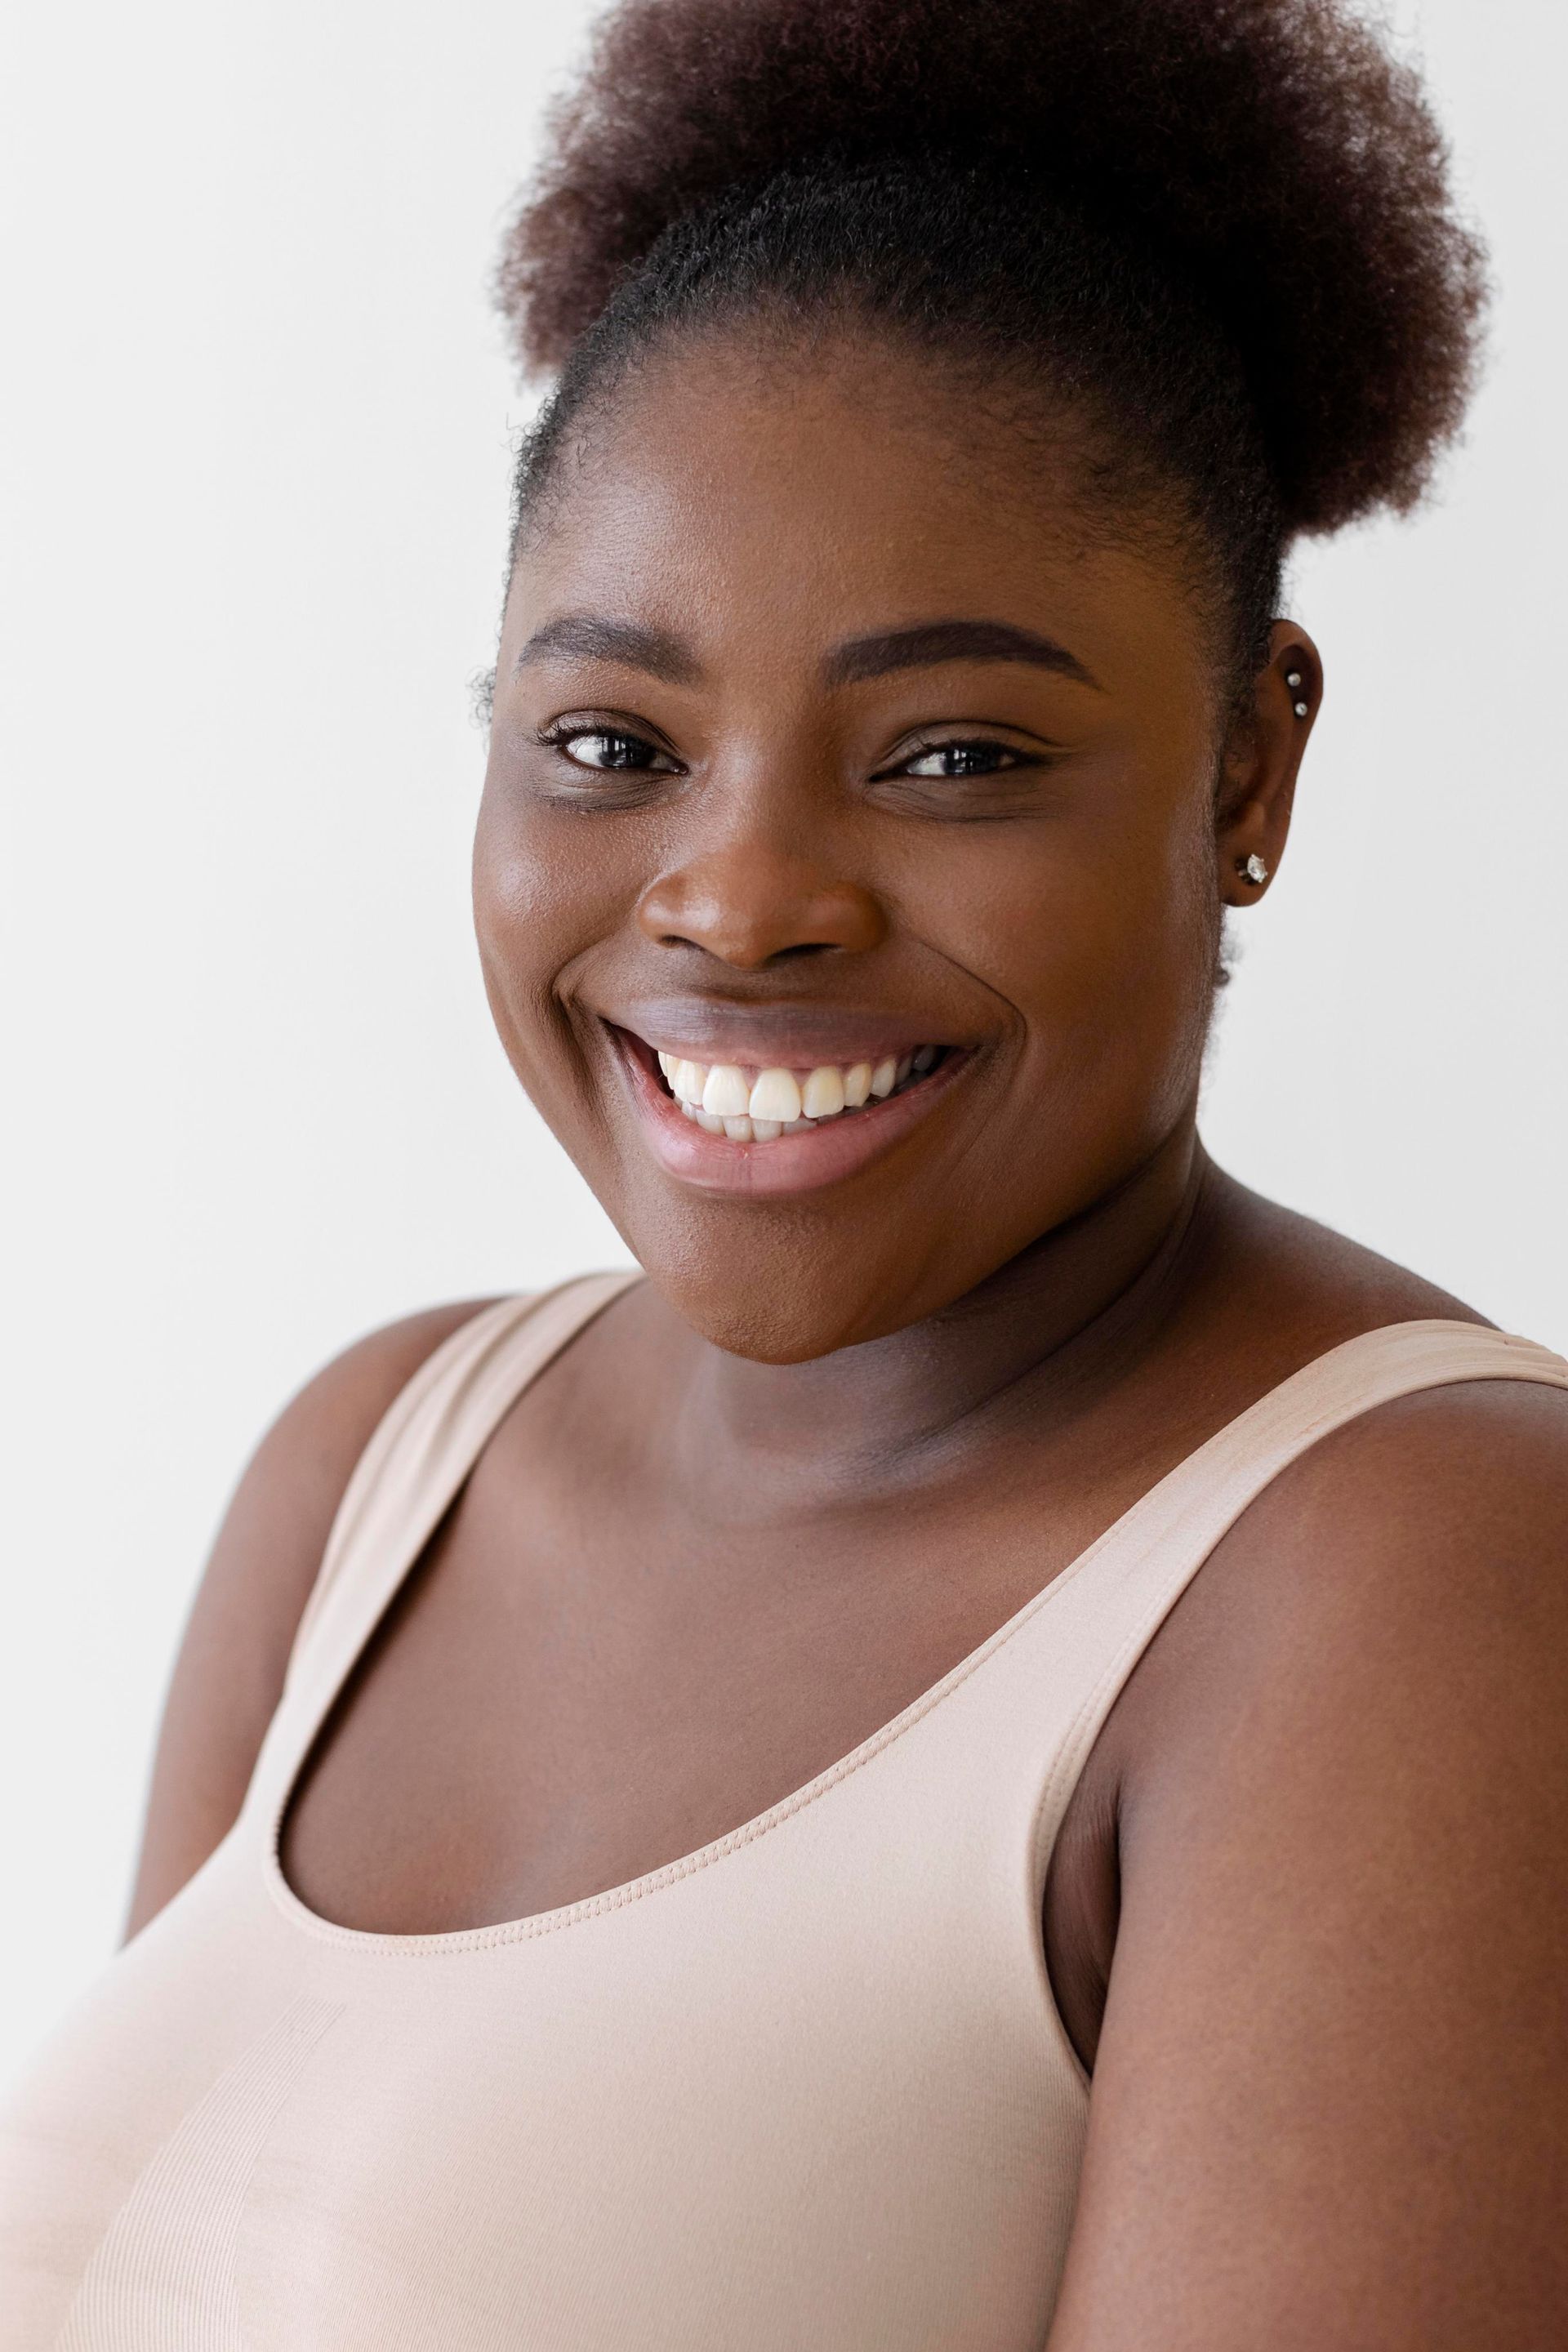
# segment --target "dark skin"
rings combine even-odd
[[[1068,422],[1055,479],[1035,451],[1026,494],[1002,499],[924,362],[847,332],[793,369],[742,336],[658,358],[590,425],[509,594],[475,879],[491,1005],[512,1064],[648,1270],[517,1402],[360,1663],[293,1794],[282,1849],[289,1883],[321,1916],[399,1934],[523,1917],[628,1881],[751,1819],[853,1748],[976,1646],[1192,1448],[1324,1349],[1393,1321],[1471,1312],[1400,1269],[1242,1191],[1205,1160],[1194,1119],[1221,908],[1256,904],[1247,855],[1279,865],[1321,669],[1307,635],[1281,622],[1240,719],[1229,724],[1211,641],[1168,532],[1098,539],[1074,500]],[[1371,1413],[1304,1455],[1222,1541],[1133,1673],[1082,1775],[1051,1866],[1043,1928],[1053,1989],[1093,2083],[1089,2158],[1051,2352],[1549,2346],[1568,2329],[1568,2004],[1563,2003],[1568,1397],[1500,1381],[1434,1391]],[[196,1606],[165,1725],[133,1925],[175,1892],[233,1821],[341,1487],[385,1402],[471,1303],[383,1333],[331,1367],[286,1413],[247,1474]],[[774,1196],[688,1183],[650,1153],[615,1034],[673,1003],[809,1039],[876,1013],[950,1046],[946,1081],[895,1140],[841,1180]],[[992,638],[903,639],[938,619],[992,627]]]

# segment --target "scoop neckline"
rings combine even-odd
[[[280,1856],[281,1832],[310,1742],[290,1769],[280,1798],[270,1809],[265,1870],[272,1895],[294,1924],[319,1939],[394,1955],[429,1957],[520,1942],[571,1927],[590,1917],[621,1908],[690,1876],[759,1838],[820,1798],[900,1738],[973,1674],[1080,1570],[1164,1482],[1163,1478],[1033,1595],[985,1640],[855,1748],[766,1809],[696,1849],[593,1895],[517,1918],[468,1928],[405,1932],[359,1929],[329,1920],[305,1904],[287,1881]],[[393,1586],[394,1595],[415,1563],[410,1559]]]
[[[269,1895],[290,1923],[316,1939],[375,1956],[437,1958],[527,1941],[621,1908],[686,1879],[759,1838],[812,1804],[903,1737],[1019,1633],[1051,1600],[1069,1587],[1141,1513],[1154,1507],[1169,1488],[1293,1389],[1321,1375],[1324,1366],[1352,1350],[1426,1330],[1489,1338],[1562,1361],[1543,1348],[1486,1323],[1428,1317],[1374,1327],[1325,1349],[1266,1391],[1163,1475],[979,1644],[889,1719],[840,1758],[769,1807],[696,1849],[594,1895],[522,1916],[466,1928],[406,1932],[360,1929],[330,1920],[306,1905],[286,1880],[281,1860],[281,1832],[311,1747],[367,1646],[426,1547],[425,1536],[401,1559],[378,1608],[316,1712],[314,1723],[289,1766],[279,1793],[268,1807],[263,1872]],[[488,1432],[449,1498],[459,1496],[493,1432]],[[541,1364],[517,1391],[520,1397],[553,1360],[557,1349]]]

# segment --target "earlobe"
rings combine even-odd
[[[1247,907],[1258,904],[1272,875],[1285,830],[1276,816],[1277,803],[1252,793],[1224,825],[1220,842],[1220,887],[1223,902],[1231,907]]]

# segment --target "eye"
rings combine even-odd
[[[602,772],[677,772],[678,764],[669,754],[647,739],[623,729],[579,724],[542,730],[540,741],[558,751],[573,764]]]
[[[899,772],[913,777],[933,779],[953,779],[998,773],[1026,763],[1023,756],[1005,744],[987,741],[953,741],[926,749],[901,763]]]
[[[1010,741],[1000,732],[938,736],[936,726],[964,724],[955,719],[905,736],[868,780],[879,802],[905,813],[948,822],[987,822],[1041,816],[1055,803],[1049,780],[1069,756],[1067,746],[1031,732],[1024,742]]]

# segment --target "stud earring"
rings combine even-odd
[[[1252,853],[1244,860],[1237,861],[1237,869],[1239,875],[1254,885],[1261,885],[1268,878],[1269,870],[1267,861],[1257,853]]]
[[[1287,686],[1295,693],[1300,689],[1303,684],[1302,673],[1294,670],[1286,676]],[[1297,699],[1293,706],[1295,715],[1300,719],[1309,715],[1310,706],[1304,699]]]

